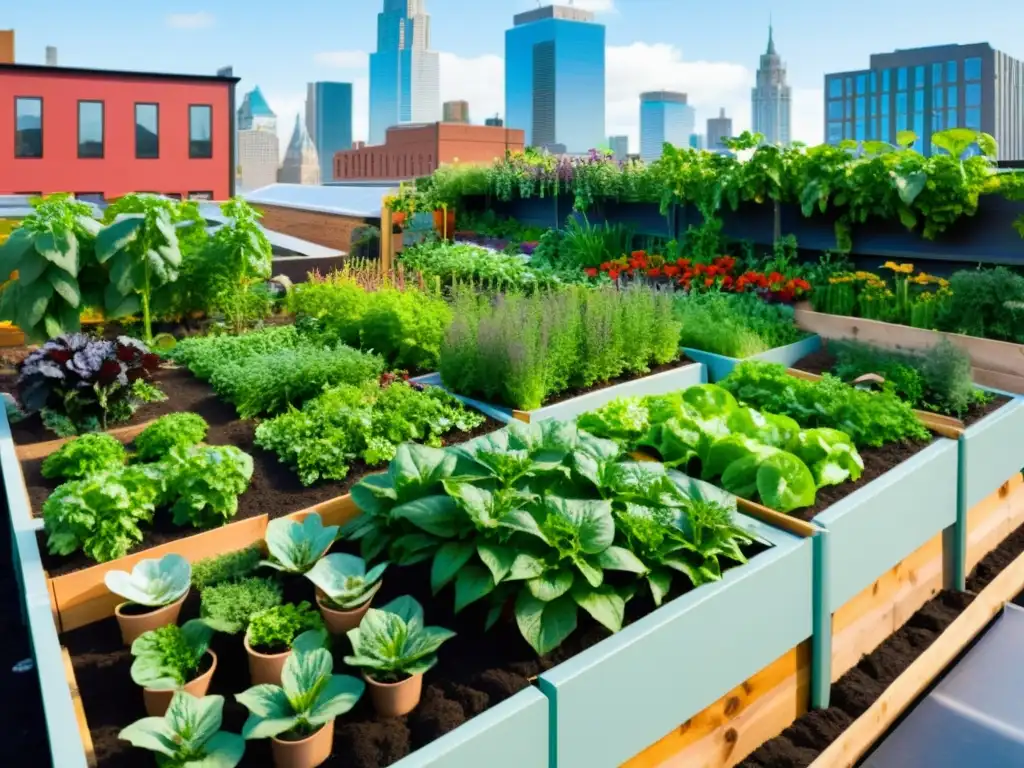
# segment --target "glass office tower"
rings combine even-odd
[[[691,136],[695,134],[695,109],[687,103],[687,95],[683,93],[664,91],[640,93],[640,158],[646,162],[651,162],[661,157],[665,142],[678,147],[691,146]]]
[[[325,182],[333,179],[333,159],[336,152],[350,149],[352,144],[352,83],[330,82],[314,82],[307,85],[306,112],[306,126],[317,150],[321,171],[321,179]]]

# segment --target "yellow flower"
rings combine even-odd
[[[915,265],[906,263],[900,264],[890,261],[883,264],[883,269],[888,269],[894,272],[904,274],[908,274],[912,273]]]

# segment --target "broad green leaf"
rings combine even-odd
[[[518,595],[515,606],[516,621],[522,635],[535,651],[542,656],[556,649],[577,628],[577,604],[568,594],[550,602],[539,601],[526,590],[521,590]]]
[[[596,564],[606,570],[613,570],[624,571],[637,574],[644,574],[647,570],[645,564],[630,550],[620,546],[612,545],[595,556]]]
[[[431,570],[431,589],[435,595],[451,581],[470,559],[476,550],[472,542],[449,542],[440,547],[434,557]]]
[[[208,696],[197,698],[183,691],[174,694],[167,711],[165,717],[173,731],[178,734],[189,734],[189,742],[201,744],[214,735],[221,728],[224,699],[220,696]]]
[[[460,570],[455,580],[455,612],[457,613],[470,604],[490,593],[496,585],[491,572],[482,566],[472,565]]]
[[[41,257],[33,251],[20,261],[18,268],[18,281],[21,286],[26,287],[33,284],[41,278],[50,265],[46,259]]]
[[[205,756],[188,762],[181,768],[235,768],[241,760],[245,751],[245,741],[240,735],[224,731],[220,731],[212,736],[204,745]]]
[[[397,501],[397,494],[389,475],[379,474],[371,474],[352,487],[350,492],[353,501],[360,510],[368,515],[382,515],[394,506]]]
[[[46,278],[55,291],[72,307],[78,308],[81,302],[81,295],[77,279],[58,269],[49,269],[46,274]]]
[[[532,596],[540,600],[547,602],[554,600],[566,593],[573,586],[574,576],[572,571],[561,569],[552,569],[538,577],[527,581],[526,586]]]
[[[23,259],[34,253],[34,235],[27,230],[19,228],[13,231],[6,241],[0,244],[0,283],[7,281],[13,271],[17,270]]]
[[[545,571],[546,567],[544,560],[529,553],[517,553],[509,572],[506,577],[506,581],[514,581],[534,578],[540,576]]]
[[[178,747],[175,739],[175,735],[168,725],[164,717],[145,717],[131,724],[120,731],[118,738],[127,741],[136,747],[171,757],[176,756]]]
[[[101,264],[106,263],[114,254],[123,250],[126,246],[137,238],[144,224],[144,218],[136,216],[123,218],[103,228],[96,236],[95,249],[96,258]]]
[[[432,448],[414,443],[403,443],[398,448],[396,454],[389,467],[389,473],[399,498],[409,498],[409,494],[417,494],[429,489],[451,475],[457,461],[454,455],[443,449]]]
[[[350,711],[355,705],[363,694],[365,685],[363,681],[349,675],[332,675],[318,694],[307,718],[312,725],[322,725]]]
[[[420,603],[411,596],[401,596],[384,605],[380,610],[397,615],[406,625],[416,623],[422,626],[424,623],[424,611]]]
[[[810,507],[814,505],[816,488],[814,479],[809,468],[799,458],[788,452],[780,451],[763,460],[757,470],[756,483],[758,492],[763,503],[771,508],[781,512],[789,512],[800,507]]]
[[[656,606],[660,606],[665,598],[669,593],[671,589],[672,579],[672,572],[666,569],[660,568],[651,571],[647,575],[647,580],[651,590],[652,596]]]
[[[609,585],[605,585],[595,588],[585,585],[576,585],[571,593],[573,600],[593,618],[612,632],[617,632],[621,630],[624,619],[625,601],[615,588]]]
[[[549,498],[545,500],[545,507],[571,524],[578,534],[581,551],[586,554],[595,554],[605,549],[612,543],[615,533],[615,527],[610,502],[601,500]]]
[[[281,677],[283,690],[294,709],[300,709],[296,704],[302,697],[315,689],[332,674],[333,662],[330,652],[325,649],[321,648],[304,652],[292,652],[284,664]]]
[[[454,480],[445,480],[444,485],[446,493],[454,499],[460,507],[472,520],[478,528],[493,528],[498,526],[498,520],[496,515],[494,494],[471,483]]]
[[[477,552],[484,565],[490,570],[495,583],[499,583],[508,576],[516,560],[516,551],[510,547],[496,544],[481,543],[477,547]]]
[[[61,229],[55,229],[50,232],[41,233],[35,240],[35,249],[41,256],[67,274],[77,276],[79,269],[79,253],[78,242],[73,232]]]
[[[600,586],[603,582],[603,570],[591,562],[584,556],[575,555],[571,559],[588,583],[595,587]]]
[[[508,512],[499,519],[499,524],[504,527],[534,536],[546,542],[546,538],[541,530],[539,525],[534,517],[528,510],[522,509],[516,509]]]
[[[453,498],[445,495],[436,495],[419,498],[392,508],[391,515],[396,518],[403,518],[428,533],[445,538],[455,538],[466,526],[468,521]]]

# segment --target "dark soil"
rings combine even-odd
[[[548,656],[539,659],[521,637],[514,621],[502,620],[485,635],[482,630],[486,605],[473,605],[455,617],[451,587],[434,599],[430,594],[428,564],[390,569],[374,604],[380,606],[405,593],[416,597],[425,608],[427,623],[452,629],[459,633],[440,648],[438,664],[426,676],[421,703],[410,715],[400,718],[378,718],[366,694],[353,710],[336,720],[333,755],[324,765],[339,768],[381,768],[397,761],[527,687],[537,675],[606,638],[610,634],[581,611],[579,627],[561,647]],[[120,729],[145,715],[141,693],[130,677],[131,655],[121,642],[116,620],[112,618],[63,634],[62,639],[72,657],[99,768],[136,768],[148,759],[116,736]],[[209,693],[225,695],[224,729],[239,733],[247,712],[232,696],[249,688],[247,658],[240,636],[216,635],[212,646],[219,658]],[[271,766],[268,741],[248,741],[243,766]],[[290,601],[313,600],[313,586],[300,577],[285,581],[285,598]],[[359,676],[359,672],[345,666],[342,660],[350,651],[347,639],[340,637],[334,642],[335,673]],[[627,606],[627,624],[654,610],[649,600],[638,597]],[[180,622],[196,616],[200,599],[194,592],[185,602]],[[759,547],[748,550],[751,557],[765,548]]]
[[[629,373],[603,382],[596,383],[588,387],[575,387],[555,394],[545,400],[542,407],[545,407],[566,401],[579,396],[620,384],[676,369],[693,363],[684,356],[665,364],[654,366],[647,372],[640,374]]]
[[[203,417],[210,426],[207,443],[233,445],[253,456],[254,470],[250,487],[239,499],[238,511],[234,521],[265,514],[273,518],[307,508],[344,494],[363,477],[383,467],[368,467],[363,461],[353,461],[348,477],[342,481],[303,486],[293,470],[280,462],[275,454],[254,445],[256,422],[239,419],[233,406],[217,398],[210,387],[183,369],[167,369],[157,373],[158,384],[168,397],[166,401],[142,407],[132,421],[136,423],[172,412],[192,411]],[[197,533],[195,528],[174,526],[168,514],[158,513],[153,524],[144,531],[146,537],[134,550],[146,549]],[[40,515],[43,502],[59,483],[41,476],[41,460],[21,462],[34,515]],[[44,566],[52,577],[96,564],[80,552],[67,557],[50,556],[46,550],[45,532],[39,533]],[[503,425],[492,419],[488,419],[473,432],[453,432],[445,440],[453,444],[499,429]],[[29,432],[30,441],[40,441],[39,432]],[[36,422],[37,430],[43,430],[41,423]]]
[[[987,586],[998,574],[1024,552],[1024,526],[1021,526],[984,558],[972,571],[967,581],[968,593],[943,591],[917,611],[906,624],[832,685],[830,708],[806,713],[779,736],[763,744],[741,764],[739,768],[803,768],[809,765],[862,714],[877,700],[889,685],[919,657],[970,604],[974,596]]]
[[[820,375],[834,370],[837,362],[836,357],[824,347],[818,351],[806,356],[795,363],[792,367],[806,372]],[[1010,401],[1011,398],[1001,395],[994,395],[989,401],[981,405],[972,406],[967,413],[961,416],[953,413],[947,413],[941,414],[960,419],[966,426],[970,426],[994,412]]]

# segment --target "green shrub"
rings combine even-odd
[[[91,474],[107,470],[114,470],[124,465],[127,455],[124,445],[114,437],[100,433],[92,433],[70,439],[56,451],[45,458],[41,466],[41,473],[46,478],[59,478],[68,480],[81,479]]]
[[[222,622],[235,634],[246,629],[254,615],[267,609],[280,605],[282,601],[282,590],[277,581],[272,579],[255,577],[250,577],[231,582],[225,582],[202,589],[200,613],[202,617],[216,620]]]
[[[413,289],[399,290],[392,288],[383,288],[369,295],[360,330],[360,346],[383,356],[391,366],[416,372],[436,369],[444,335],[452,319],[451,309],[442,298]]]
[[[314,318],[320,321],[324,340],[331,344],[341,343],[355,348],[359,345],[362,320],[371,295],[353,279],[341,273],[335,273],[322,278],[312,279],[296,286],[288,300],[288,309],[298,318]]]
[[[207,435],[208,423],[196,413],[173,413],[158,418],[138,435],[134,441],[137,459],[144,461],[154,461],[165,457],[174,446],[186,448],[202,442]]]
[[[964,270],[955,272],[950,279],[951,298],[946,310],[938,320],[939,329],[974,336],[1020,343],[1024,343],[1024,278],[1003,266],[990,269]]]
[[[240,363],[251,357],[297,346],[303,340],[295,326],[278,326],[235,336],[223,335],[185,338],[179,341],[168,356],[172,361],[185,366],[199,379],[209,380],[216,370],[222,366]]]
[[[257,544],[243,549],[200,560],[192,564],[192,583],[198,590],[205,590],[209,587],[222,583],[238,581],[254,574],[263,558],[263,551]]]
[[[770,304],[753,295],[741,294],[707,293],[703,294],[680,294],[675,298],[674,315],[681,323],[681,345],[734,358],[744,358],[796,342],[807,335],[795,326],[793,308],[779,304]]]

